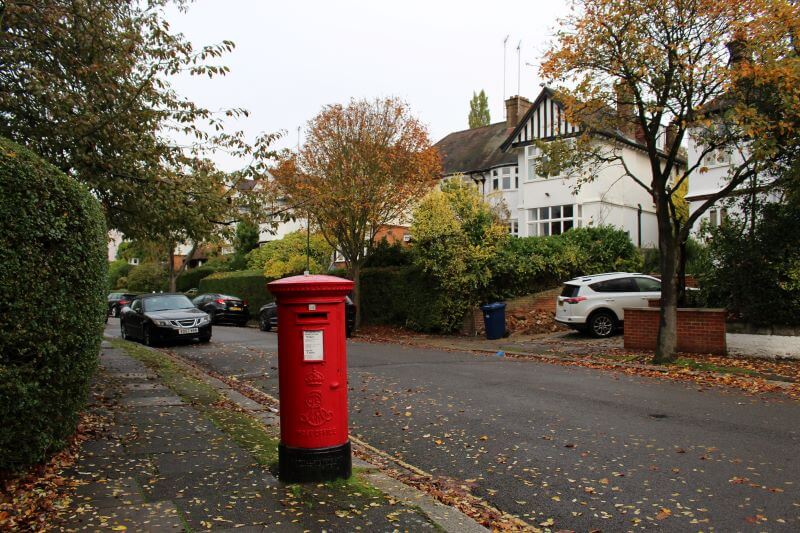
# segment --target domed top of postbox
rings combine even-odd
[[[354,282],[340,277],[325,275],[300,275],[280,279],[269,283],[267,286],[270,292],[277,296],[346,296],[353,288]]]

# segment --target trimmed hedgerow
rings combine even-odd
[[[272,280],[266,277],[259,271],[235,271],[233,272],[218,272],[210,275],[200,280],[199,287],[199,293],[215,293],[236,296],[247,300],[252,313],[256,314],[261,306],[274,300],[273,296],[267,290],[267,283]]]
[[[446,319],[446,312],[449,301],[443,293],[435,285],[433,281],[418,268],[413,266],[364,268],[360,273],[362,318],[365,324],[394,324],[425,332],[449,331]]]
[[[6,139],[0,138],[0,293],[0,469],[15,470],[43,460],[50,453],[64,446],[69,435],[75,431],[80,411],[85,406],[90,380],[96,367],[105,313],[107,262],[106,226],[99,203],[84,187],[30,151]]]
[[[218,271],[217,269],[204,266],[184,271],[176,279],[176,290],[180,292],[185,292],[193,288],[199,288],[199,284],[202,279]]]

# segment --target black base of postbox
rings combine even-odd
[[[278,477],[281,481],[290,483],[303,482],[329,481],[341,478],[346,479],[351,476],[352,469],[351,445],[349,439],[345,444],[329,448],[313,449],[292,448],[279,443],[279,466]]]

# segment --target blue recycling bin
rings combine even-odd
[[[480,306],[483,312],[486,338],[489,340],[499,339],[503,337],[506,331],[505,320],[505,312],[506,304],[502,302],[496,302]]]

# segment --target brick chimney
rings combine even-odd
[[[505,101],[507,122],[507,127],[512,128],[516,127],[522,118],[532,105],[532,102],[526,98],[516,95],[518,96],[512,96]]]

